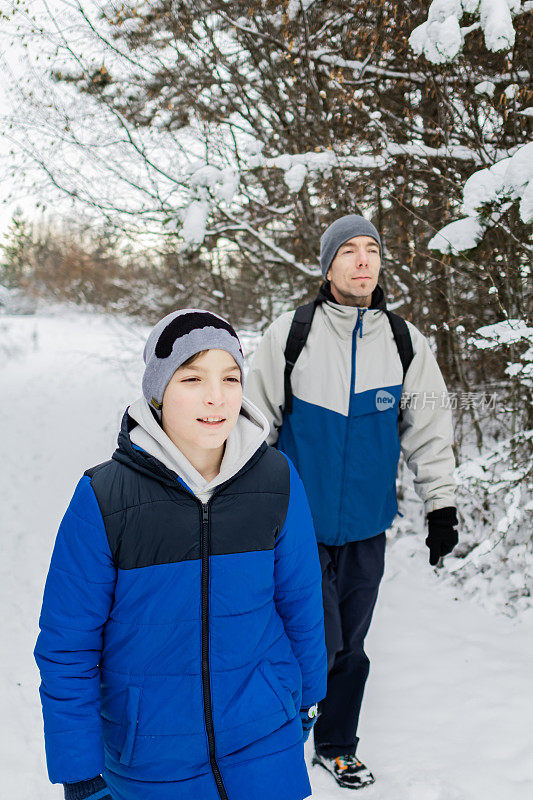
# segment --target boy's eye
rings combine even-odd
[[[199,380],[199,379],[195,377],[192,377],[188,378],[182,379],[182,382],[191,382]]]
[[[228,376],[226,380],[230,381],[231,382],[240,383],[240,380],[237,378],[232,376]]]

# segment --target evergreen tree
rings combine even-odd
[[[21,210],[17,209],[14,213],[10,224],[5,235],[5,242],[0,247],[1,251],[0,262],[0,283],[8,288],[19,288],[28,272],[29,262],[34,243],[32,230],[30,225],[24,218]]]

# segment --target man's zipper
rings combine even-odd
[[[202,516],[201,559],[201,596],[202,640],[202,680],[204,707],[204,716],[208,740],[209,756],[212,771],[221,800],[229,800],[216,759],[214,729],[212,714],[209,661],[209,534],[209,504],[201,504]]]
[[[365,310],[358,309],[358,314],[357,321],[352,336],[351,370],[349,396],[344,443],[343,463],[339,515],[339,525],[338,534],[339,540],[341,535],[342,511],[345,493],[344,489],[346,469],[346,462],[348,443],[348,438],[350,423],[350,415],[355,388],[356,370],[357,338],[358,332],[362,337],[362,321]]]

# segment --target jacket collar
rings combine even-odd
[[[118,437],[118,446],[111,458],[121,463],[140,473],[155,479],[164,484],[192,494],[180,484],[178,473],[169,468],[156,458],[145,451],[137,449],[133,444],[130,437],[130,431],[139,424],[131,417],[126,409],[122,419],[121,427]],[[262,456],[267,449],[267,443],[263,441],[251,458],[233,475],[215,488],[214,492],[218,493],[223,488],[249,470]]]
[[[385,311],[386,309],[386,302],[384,293],[382,288],[378,283],[372,294],[369,309]],[[321,285],[318,291],[316,300],[321,303],[325,302],[329,302],[342,307],[334,297],[331,291],[330,280],[325,280]],[[345,307],[349,309],[353,307]]]
[[[320,287],[316,299],[322,310],[326,326],[331,330],[333,334],[343,339],[351,338],[355,327],[360,319],[359,336],[367,338],[378,334],[382,312],[387,309],[383,290],[378,284],[372,294],[370,307],[361,309],[356,307],[339,304],[332,295],[329,281],[325,281]],[[361,311],[365,312],[364,317],[361,321]]]

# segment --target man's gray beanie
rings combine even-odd
[[[157,323],[151,332],[146,343],[143,356],[146,366],[142,381],[143,396],[160,417],[164,392],[175,371],[186,361],[198,352],[210,349],[222,349],[232,355],[240,369],[242,384],[244,380],[244,357],[238,336],[232,326],[225,320],[212,312],[199,309],[183,309],[169,314]]]
[[[341,245],[350,239],[357,236],[369,236],[376,240],[379,246],[380,256],[382,252],[380,236],[376,228],[370,221],[359,215],[351,214],[342,217],[336,220],[326,229],[321,238],[321,245],[320,260],[322,273],[325,278],[333,260]]]

